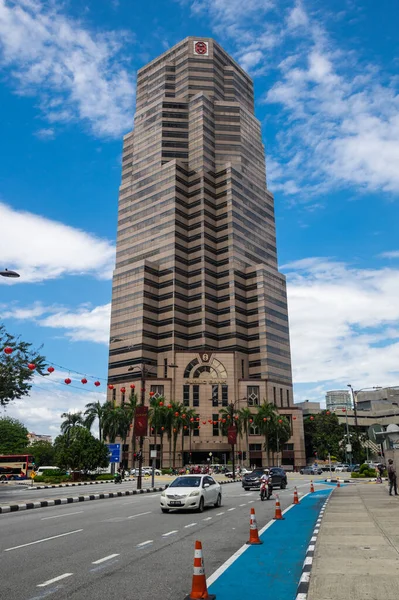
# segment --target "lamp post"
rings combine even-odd
[[[346,436],[347,440],[345,446],[345,451],[346,461],[348,461],[348,454],[349,456],[349,460],[351,466],[352,464],[352,451],[348,453],[347,448],[347,447],[350,443],[350,438],[348,421],[347,408],[343,409],[344,410],[346,415]]]
[[[0,272],[0,276],[2,276],[8,278],[19,278],[20,276],[20,274],[15,271],[5,269],[1,271]]]

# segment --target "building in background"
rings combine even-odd
[[[350,410],[352,407],[352,402],[350,392],[346,390],[337,390],[333,391],[326,391],[326,410],[333,412],[341,409],[345,409]]]
[[[302,412],[304,416],[308,416],[318,414],[322,411],[321,407],[320,402],[310,401],[311,400],[306,400],[302,402],[295,403],[295,407],[299,408]]]
[[[356,392],[355,391],[358,410],[383,410],[384,407],[397,406],[399,405],[399,386],[392,387],[387,387]]]
[[[44,441],[52,443],[52,436],[48,435],[37,434],[32,432],[31,432],[27,435],[29,442],[30,445],[34,442],[40,441]]]
[[[292,436],[275,460],[290,468],[305,464],[302,412],[293,403],[290,343],[285,277],[278,271],[273,197],[266,184],[265,158],[260,125],[254,114],[253,82],[247,74],[213,39],[188,37],[138,71],[137,100],[134,128],[124,139],[119,206],[116,260],[113,282],[108,383],[114,388],[108,391],[108,399],[118,405],[125,401],[126,390],[145,377],[146,401],[149,393],[176,401],[195,411],[198,426],[176,462],[180,464],[205,462],[211,454],[221,462],[230,455],[231,447],[214,422],[219,416],[219,409],[233,403],[235,408],[249,407],[253,412],[264,401],[274,403],[290,422]],[[247,463],[265,464],[264,439],[253,425],[249,432],[249,448],[244,448],[240,439],[237,449],[249,452]],[[155,441],[150,435],[144,447],[146,463]],[[132,446],[126,443],[124,451],[131,465]],[[165,442],[163,464],[169,464],[169,448]]]

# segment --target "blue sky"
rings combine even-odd
[[[121,161],[121,138],[133,125],[136,70],[188,35],[215,37],[255,79],[256,115],[262,123],[267,155],[268,186],[275,194],[279,263],[288,280],[292,348],[296,398],[322,400],[326,389],[399,384],[399,243],[397,238],[399,177],[399,127],[397,3],[388,0],[383,8],[372,0],[334,0],[328,3],[315,0],[157,0],[145,3],[134,0],[67,0],[63,2],[31,0],[0,0],[0,82],[2,158],[0,165],[0,268],[15,268],[23,275],[18,282],[0,281],[0,318],[9,330],[35,343],[57,367],[52,377],[37,381],[30,397],[7,409],[7,413],[23,419],[33,431],[57,433],[62,411],[79,409],[105,389],[109,311]],[[61,383],[69,373],[75,389]],[[82,375],[91,376],[86,387],[78,383]],[[101,379],[100,392],[94,392],[93,380]]]

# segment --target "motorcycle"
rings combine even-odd
[[[261,483],[260,494],[261,501],[268,500],[269,500],[273,493],[273,487],[271,481],[269,482],[265,482],[265,481]]]
[[[115,484],[120,483],[121,485],[122,481],[122,477],[120,473],[116,473],[115,476],[114,482]]]

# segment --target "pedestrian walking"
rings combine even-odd
[[[392,495],[392,488],[394,491],[395,495],[398,495],[397,486],[397,480],[396,469],[391,458],[388,461],[388,468],[389,490],[389,495]]]

